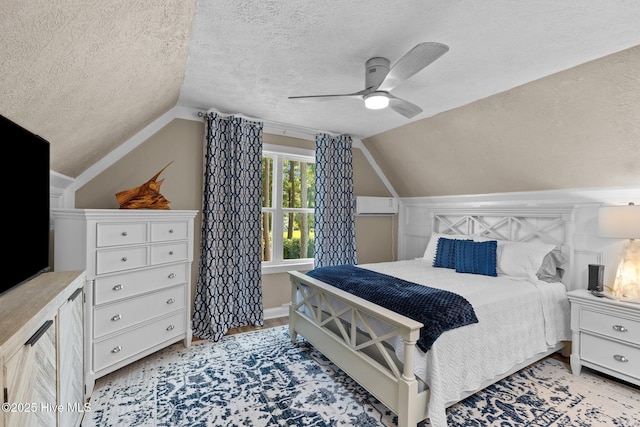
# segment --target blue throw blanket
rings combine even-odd
[[[443,332],[466,325],[478,322],[473,308],[467,300],[456,293],[417,284],[394,277],[350,265],[342,265],[317,268],[305,274],[333,286],[410,318],[423,324],[417,346],[425,352],[429,350],[435,341]]]

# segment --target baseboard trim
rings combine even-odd
[[[289,306],[288,304],[284,304],[280,307],[270,308],[264,309],[264,319],[271,319],[288,316],[289,312]]]

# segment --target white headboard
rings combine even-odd
[[[564,266],[565,272],[563,279],[567,289],[571,289],[571,269],[574,253],[572,243],[572,239],[574,231],[575,211],[575,206],[551,205],[553,206],[513,206],[457,207],[430,207],[431,225],[431,231],[446,234],[460,234],[472,236],[479,236],[503,240],[529,242],[542,242],[555,245],[570,261]]]

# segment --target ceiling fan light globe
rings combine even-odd
[[[386,108],[389,104],[389,99],[386,93],[380,92],[374,92],[364,97],[365,107],[369,109],[381,109]]]

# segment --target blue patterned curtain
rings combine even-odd
[[[328,134],[317,134],[316,139],[316,174],[315,181],[316,191],[315,220],[315,267],[319,267],[357,263],[356,254],[354,212],[353,174],[352,157],[352,138],[347,135],[332,137]]]
[[[202,243],[193,320],[194,336],[217,341],[231,328],[247,325],[263,325],[263,311],[261,281],[261,228],[261,183],[262,137],[263,124],[232,116],[224,117],[212,112],[206,115],[205,132],[204,189],[202,219]]]

